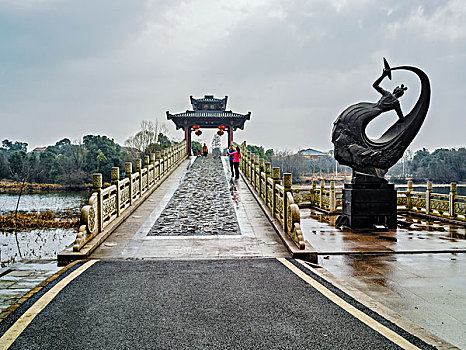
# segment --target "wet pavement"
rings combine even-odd
[[[162,214],[179,187],[189,166],[195,161],[196,156],[184,162],[133,214],[113,232],[105,242],[92,254],[91,258],[110,259],[209,259],[259,257],[287,257],[288,253],[282,244],[277,234],[267,219],[242,179],[232,180],[225,157],[216,165],[224,177],[221,182],[227,191],[228,198],[224,200],[232,204],[237,222],[236,234],[183,235],[169,236],[152,236],[148,234]],[[199,219],[192,218],[192,225],[199,225]],[[214,219],[222,221],[221,215]],[[219,186],[215,181],[212,186]],[[209,192],[208,188],[204,190]]]
[[[14,310],[27,300],[28,296],[40,289],[40,287],[46,284],[46,281],[61,269],[57,265],[56,260],[29,260],[15,263],[0,270],[0,321],[6,317]]]
[[[461,348],[466,348],[466,279],[465,227],[400,215],[399,219],[411,224],[410,228],[399,228],[388,232],[358,233],[337,229],[333,226],[336,216],[327,216],[304,208],[302,211],[301,224],[304,236],[319,253],[319,264],[336,277],[436,335]]]
[[[190,167],[167,205],[149,232],[148,236],[193,236],[216,235],[226,235],[239,234],[239,228],[230,191],[220,157],[197,157]]]
[[[465,227],[445,223],[438,221],[433,221],[401,215],[398,216],[398,220],[405,222],[409,227],[390,230],[386,232],[354,233],[348,230],[337,229],[334,225],[338,216],[322,214],[310,209],[301,209],[301,225],[304,237],[314,248],[318,252],[322,254],[333,254],[367,252],[413,252],[417,253],[439,251],[462,251],[466,252]]]

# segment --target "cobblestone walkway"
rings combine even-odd
[[[221,160],[217,157],[198,157],[194,162],[168,204],[159,217],[149,232],[147,236],[167,236],[222,235],[235,235],[240,234],[239,227]]]

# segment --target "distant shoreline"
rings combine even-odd
[[[23,189],[23,193],[34,194],[34,193],[55,192],[73,192],[87,190],[93,187],[91,184],[66,185],[54,184],[28,183],[26,183]],[[0,181],[0,194],[16,194],[20,193],[21,189],[21,183],[10,181]]]

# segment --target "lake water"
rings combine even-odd
[[[433,185],[432,190],[434,193],[445,194],[449,194],[450,192],[450,186],[448,185]],[[457,185],[457,194],[461,196],[466,196],[466,185]],[[426,191],[426,186],[418,186],[414,184],[413,185],[413,191],[424,192]],[[402,191],[406,191],[407,187],[406,185],[396,185],[396,189]]]
[[[19,205],[19,211],[36,211],[41,212],[49,210],[53,212],[62,212],[68,210],[70,210],[78,215],[80,209],[87,201],[90,195],[89,191],[79,191],[81,192],[57,193],[22,194]],[[18,198],[18,194],[0,194],[0,215],[4,216],[5,215],[14,212]]]
[[[0,232],[0,263],[2,267],[23,259],[55,259],[58,252],[71,247],[76,237],[76,229],[70,229],[66,230],[60,229],[52,229],[44,230],[34,229],[36,230],[22,231],[16,233],[8,232]],[[58,193],[22,194],[19,207],[20,211],[34,211],[42,212],[48,210],[57,213],[66,211],[70,211],[78,218],[82,206],[86,204],[90,194],[87,190],[82,192]],[[14,212],[18,198],[18,194],[0,194],[0,215],[5,215]]]

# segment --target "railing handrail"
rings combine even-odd
[[[186,142],[182,141],[169,147],[164,152],[163,157],[160,152],[154,153],[144,158],[144,168],[141,159],[136,159],[136,171],[132,173],[132,163],[128,161],[125,165],[125,171],[126,177],[119,180],[120,169],[117,167],[112,168],[112,184],[106,188],[102,188],[102,174],[98,173],[92,175],[93,181],[93,192],[90,197],[87,204],[82,208],[81,213],[80,227],[73,248],[74,251],[78,251],[88,242],[99,233],[103,231],[105,227],[118,217],[132,205],[139,202],[145,194],[168,175],[169,171],[178,165],[187,155],[186,146]]]

